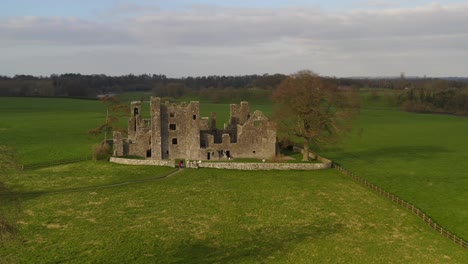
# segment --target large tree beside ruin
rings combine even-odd
[[[302,141],[304,151],[303,160],[309,160],[309,148],[312,146],[317,148],[323,145],[336,142],[348,131],[351,129],[351,122],[353,118],[359,111],[359,100],[357,94],[353,91],[349,89],[341,89],[336,85],[322,78],[316,74],[307,70],[296,72],[283,81],[273,93],[272,97],[274,105],[274,118],[278,126],[278,134],[281,139],[287,139],[294,142]]]

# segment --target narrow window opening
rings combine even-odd
[[[177,144],[178,144],[177,138],[173,138],[172,140],[172,144],[176,145]]]
[[[169,116],[170,114],[170,117],[175,117],[175,113],[174,112],[170,112]]]
[[[193,120],[196,120],[197,116],[198,115],[193,115],[192,119],[193,117]]]
[[[170,130],[176,130],[176,124],[170,124],[169,127]]]
[[[146,157],[148,157],[148,158],[152,156],[151,149],[148,149],[146,152]]]
[[[256,151],[254,149],[253,154],[256,154]]]
[[[139,113],[139,109],[138,108],[134,108],[134,116],[137,116]]]

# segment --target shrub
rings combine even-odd
[[[110,157],[112,153],[111,152],[111,148],[109,144],[105,143],[103,144],[97,144],[93,146],[93,160],[109,160]]]

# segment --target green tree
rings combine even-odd
[[[274,118],[278,126],[278,135],[283,139],[287,139],[297,143],[301,139],[303,143],[303,161],[309,160],[309,150],[310,146],[317,147],[327,144],[336,142],[343,134],[351,129],[351,122],[359,111],[360,105],[359,97],[352,89],[339,89],[337,85],[332,84],[311,71],[307,70],[303,70],[286,78],[273,93],[272,98],[274,105]]]

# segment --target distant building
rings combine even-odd
[[[114,93],[107,93],[105,94],[100,94],[96,96],[96,97],[100,99],[106,97],[114,97],[117,95]]]
[[[160,98],[152,97],[150,103],[150,119],[142,119],[141,114],[141,101],[131,103],[131,116],[128,122],[128,138],[124,138],[120,132],[113,131],[114,149],[113,156],[120,156],[133,155],[157,160],[170,159],[206,160],[236,158],[252,158],[267,159],[276,155],[276,126],[260,111],[250,112],[248,102],[242,102],[238,105],[230,104],[230,117],[229,124],[225,124],[224,129],[217,129],[216,124],[216,113],[212,113],[210,118],[200,116],[200,109],[199,102],[191,102],[187,105],[183,104],[179,105],[161,102]]]

